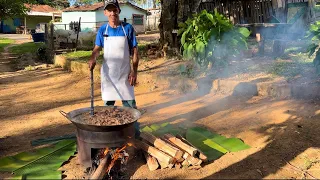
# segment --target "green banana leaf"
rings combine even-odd
[[[176,127],[171,124],[167,123],[162,123],[164,124],[153,124],[149,126],[146,126],[140,130],[143,132],[146,132],[151,133],[156,136],[161,136],[168,133],[175,135],[176,135],[182,132],[182,129],[178,127]]]
[[[39,149],[34,152],[23,152],[18,154],[14,156],[6,157],[0,159],[0,171],[9,171],[17,175],[13,178],[21,178],[23,177],[27,179],[31,179],[44,177],[46,179],[56,178],[61,179],[61,172],[56,170],[75,153],[76,149],[76,140],[64,140],[56,143],[54,147],[47,147]]]
[[[188,128],[186,135],[186,139],[205,154],[206,155],[207,155],[209,161],[218,159],[219,158],[223,155],[228,152],[236,152],[241,150],[245,150],[251,147],[247,145],[244,142],[239,139],[235,138],[227,138],[218,134],[214,133],[211,132],[203,128],[199,127],[194,127],[189,129]]]
[[[36,179],[62,179],[62,173],[59,171],[53,171],[47,170],[49,171],[45,171],[37,173],[26,174],[20,175],[16,175],[11,178],[13,180],[18,180],[31,179],[29,180]]]

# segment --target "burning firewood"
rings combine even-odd
[[[149,153],[144,152],[144,155],[146,159],[148,167],[150,171],[154,171],[154,170],[158,169],[159,165],[157,159],[148,154]]]
[[[104,175],[106,174],[106,170],[108,166],[108,161],[110,157],[110,155],[108,154],[106,155],[102,158],[98,167],[95,171],[91,176],[90,179],[94,180],[97,179],[103,179]]]
[[[176,145],[176,146],[190,154],[191,156],[195,156],[196,152],[197,154],[197,149],[196,149],[181,141],[181,140],[170,134],[165,134],[164,137],[165,138],[171,142],[171,143]]]
[[[177,160],[182,158],[183,152],[180,150],[174,147],[160,139],[149,133],[143,132],[141,132],[140,136],[145,140],[152,144],[157,148],[173,157]]]

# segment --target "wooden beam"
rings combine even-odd
[[[27,24],[26,15],[24,18],[24,34],[27,34]]]

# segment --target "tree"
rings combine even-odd
[[[30,4],[34,4],[39,3],[35,0],[22,0],[18,1],[14,0],[0,0],[0,19],[5,19],[14,17],[18,16],[22,16],[26,14],[27,13],[29,9],[25,6],[25,3]]]
[[[179,47],[182,45],[178,42],[180,41],[178,36],[172,31],[178,29],[178,24],[184,22],[189,18],[187,17],[191,17],[193,13],[196,13],[200,5],[201,1],[202,0],[161,0],[161,14],[159,27],[160,33],[160,43],[163,49],[166,53],[166,54],[170,54],[174,53],[175,54],[179,53]]]

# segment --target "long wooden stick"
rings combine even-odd
[[[168,165],[173,162],[173,157],[171,157],[163,152],[154,147],[150,146],[147,144],[139,140],[134,140],[134,144],[135,142],[136,147],[140,147],[143,150],[148,153],[152,156],[156,158],[157,158],[157,160],[162,162],[163,163]]]
[[[141,132],[140,135],[143,139],[149,142],[155,146],[157,148],[168,154],[176,159],[180,159],[183,155],[183,152],[180,150],[174,147],[157,137],[149,133],[143,132]]]
[[[194,148],[181,141],[181,140],[170,134],[165,134],[164,137],[165,138],[169,140],[169,141],[177,146],[183,150],[187,152],[192,156],[195,156],[196,152],[197,154],[197,149]]]

